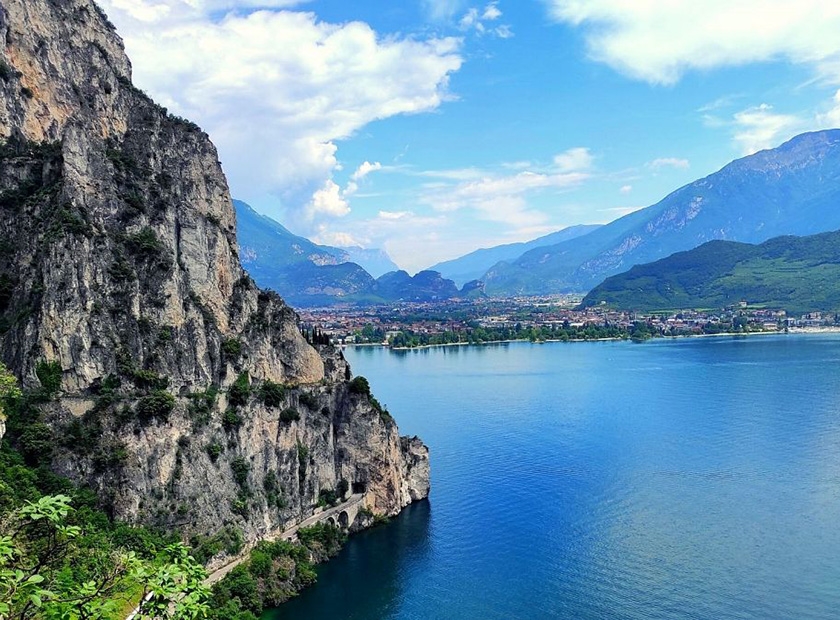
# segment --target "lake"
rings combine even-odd
[[[431,448],[432,490],[430,500],[411,507],[389,524],[354,536],[339,556],[319,570],[319,584],[266,617],[274,620],[627,618],[710,619],[837,618],[840,614],[840,335],[790,335],[656,340],[647,342],[521,343],[394,352],[381,348],[358,348],[345,351],[355,373],[368,377],[376,397],[392,411],[403,434],[419,434]]]

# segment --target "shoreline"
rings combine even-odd
[[[628,337],[611,337],[587,339],[578,338],[565,340],[557,339],[549,339],[538,341],[531,341],[527,339],[515,339],[487,341],[479,343],[459,342],[422,345],[414,347],[393,347],[383,343],[352,343],[337,345],[341,348],[352,347],[377,347],[384,348],[394,351],[410,351],[442,347],[481,346],[496,344],[506,344],[522,342],[528,342],[532,344],[555,343],[608,342],[617,341],[632,341],[632,338]],[[649,340],[694,338],[729,337],[741,337],[763,335],[794,335],[840,333],[840,326],[826,326],[824,327],[795,327],[784,330],[743,332],[724,332],[712,334],[688,334],[655,336],[640,342]]]

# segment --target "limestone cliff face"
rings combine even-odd
[[[371,511],[392,514],[428,493],[428,452],[419,440],[400,440],[395,423],[365,394],[349,390],[350,372],[340,353],[327,347],[317,351],[301,334],[297,315],[277,295],[258,290],[239,264],[234,211],[214,146],[198,126],[169,114],[131,84],[131,68],[118,35],[91,0],[0,0],[0,273],[0,357],[30,387],[39,385],[38,368],[55,361],[61,372],[61,396],[43,408],[44,419],[53,432],[52,466],[95,487],[118,517],[209,533],[231,523],[253,538],[310,514],[321,492],[344,487],[365,493]]]

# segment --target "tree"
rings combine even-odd
[[[21,396],[21,392],[17,384],[16,378],[1,361],[0,364],[0,421],[5,420],[4,402],[9,399],[17,398]]]
[[[142,587],[143,597],[138,617],[178,620],[193,620],[207,616],[209,591],[202,583],[207,574],[181,544],[169,545],[156,561],[145,560],[132,552],[125,552],[87,539],[82,527],[68,524],[73,511],[70,496],[53,495],[30,501],[7,515],[0,523],[0,569],[0,618],[105,620],[114,616],[130,593]]]

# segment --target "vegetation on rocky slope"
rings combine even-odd
[[[752,306],[786,310],[793,313],[813,311],[834,311],[840,309],[840,289],[836,286],[840,278],[840,231],[803,237],[779,237],[757,245],[720,241],[710,242],[690,251],[678,253],[659,261],[637,266],[624,273],[611,277],[590,292],[581,303],[584,308],[605,303],[611,307],[644,311],[697,308],[722,308],[746,301]]]

